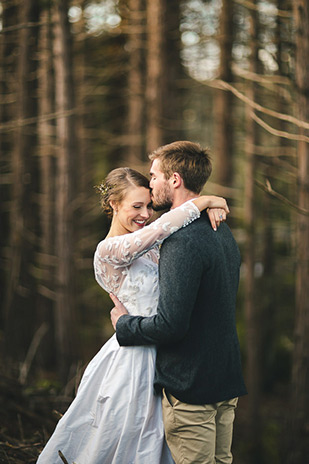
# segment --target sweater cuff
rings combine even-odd
[[[121,315],[116,324],[116,337],[118,342],[120,346],[129,346],[134,343],[130,343],[130,333],[127,329],[127,325],[128,319],[129,319],[133,316],[127,315]]]

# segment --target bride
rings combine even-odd
[[[69,464],[168,464],[174,462],[165,441],[160,398],[153,393],[153,385],[156,351],[155,347],[120,347],[114,334],[101,349],[88,365],[82,378],[76,397],[58,424],[54,432],[39,457],[37,464],[55,464],[63,462],[58,453],[59,449]],[[140,173],[129,168],[117,168],[109,173],[105,181],[100,187],[102,208],[112,219],[110,230],[106,238],[98,244],[94,257],[94,267],[96,280],[104,290],[117,296],[132,315],[150,316],[155,314],[159,295],[158,274],[159,244],[170,235],[198,218],[201,211],[207,208],[221,208],[220,213],[215,209],[209,213],[214,229],[229,210],[224,199],[212,196],[202,196],[188,202],[164,214],[146,227],[146,223],[152,214],[149,180]]]

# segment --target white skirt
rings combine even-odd
[[[162,418],[161,397],[154,395],[153,385],[156,351],[154,347],[120,347],[114,334],[88,365],[81,381],[76,397],[58,424],[53,434],[40,455],[37,464],[64,464],[58,453],[59,449],[70,464],[173,464],[173,460],[164,438],[164,430]]]

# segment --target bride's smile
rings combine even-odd
[[[128,189],[125,198],[120,202],[110,202],[114,211],[111,229],[109,236],[121,235],[133,232],[144,227],[152,215],[153,211],[151,205],[150,190],[144,187],[132,187]]]

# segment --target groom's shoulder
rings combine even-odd
[[[205,233],[213,231],[207,214],[201,213],[201,216],[197,219],[188,224],[187,226],[180,229],[179,232],[181,235],[186,236],[199,233],[202,231]]]
[[[185,226],[181,228],[167,239],[170,242],[178,243],[184,241],[188,242],[193,241],[201,237],[201,233],[204,236],[212,232],[211,226],[209,221],[208,216],[201,215],[201,217],[193,221]]]
[[[229,227],[226,223],[221,223],[217,232],[214,231],[210,223],[207,213],[203,212],[200,217],[201,218],[195,220],[186,226],[181,228],[174,234],[167,239],[167,241],[176,243],[180,242],[187,241],[188,243],[197,242],[205,246],[205,243],[211,246],[215,243],[222,240],[228,241],[235,241],[232,233]]]

